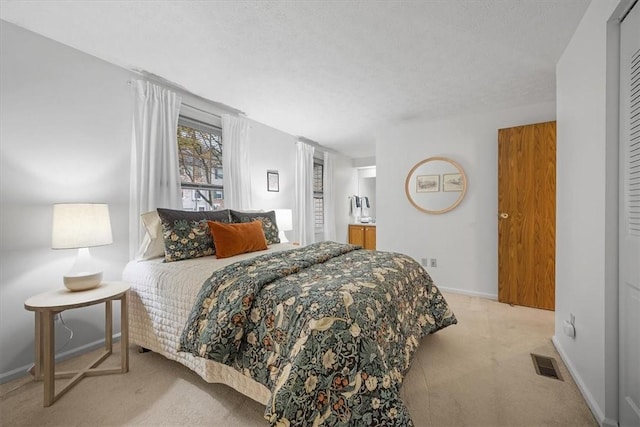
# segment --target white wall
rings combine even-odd
[[[497,257],[498,239],[497,216],[497,139],[498,129],[555,120],[555,106],[552,102],[537,105],[456,117],[431,122],[416,120],[390,127],[378,136],[376,148],[377,170],[377,249],[403,252],[418,260],[425,258],[437,258],[437,267],[428,269],[436,284],[442,288],[497,299]],[[418,162],[431,156],[446,156],[460,163],[468,178],[468,190],[462,203],[455,210],[439,215],[429,215],[414,208],[406,198],[404,186],[407,173]]]
[[[250,159],[252,194],[252,209],[262,209],[266,210],[277,209],[294,209],[295,197],[295,137],[252,120],[250,135]],[[279,192],[267,192],[267,170],[277,170],[279,174]],[[284,232],[291,242],[294,235],[293,231]]]
[[[617,411],[617,141],[609,135],[618,126],[615,117],[611,121],[611,112],[617,108],[615,104],[607,106],[607,100],[616,90],[607,79],[613,77],[607,59],[607,22],[618,4],[618,0],[603,0],[592,2],[557,66],[557,189],[556,328],[554,342],[596,417],[603,425],[616,425]],[[570,313],[575,315],[576,338],[572,339],[562,333],[563,322],[569,318]]]
[[[295,209],[295,172],[296,152],[295,145],[296,137],[252,120],[250,143],[251,150],[250,157],[253,209]],[[335,152],[334,174],[334,192],[336,199],[335,223],[336,229],[336,241],[347,242],[348,206],[347,197],[354,192],[358,182],[354,178],[355,170],[351,165],[352,159]],[[267,192],[266,177],[267,170],[277,170],[279,174],[280,192]],[[295,231],[287,231],[286,235],[290,241],[294,241]],[[316,234],[317,240],[323,240],[323,234]]]
[[[109,204],[114,244],[91,249],[94,258],[103,265],[105,280],[118,280],[128,257],[128,242],[129,158],[132,111],[127,71],[4,22],[0,20],[0,94],[0,279],[0,380],[24,372],[21,368],[33,362],[34,314],[25,310],[22,305],[27,298],[38,293],[62,287],[62,276],[71,266],[75,253],[71,250],[50,250],[51,228],[51,205],[60,202],[105,202]],[[104,306],[94,306],[64,313],[65,322],[76,332],[72,342],[65,350],[77,348],[104,337]],[[65,343],[65,331],[58,324],[56,330],[58,347]],[[114,304],[114,318],[119,320],[119,306]],[[119,332],[119,323],[113,328]]]
[[[106,280],[119,280],[128,258],[129,171],[132,105],[133,99],[128,81],[137,77],[128,71],[0,20],[0,94],[0,334],[0,382],[24,374],[33,360],[34,314],[23,309],[25,299],[38,293],[62,287],[62,276],[72,266],[74,251],[54,251],[50,249],[52,203],[85,201],[106,202],[110,206],[114,244],[92,249],[92,255],[103,266]],[[295,137],[253,121],[250,135],[253,203],[256,209],[294,208]],[[74,338],[64,350],[73,354],[104,339],[103,306],[94,306],[64,313],[65,322],[74,332]],[[337,156],[335,171],[338,198],[350,184],[354,171],[349,157]],[[220,114],[219,106],[180,90],[184,101],[195,107]],[[266,169],[280,171],[280,192],[266,192]],[[336,211],[344,210],[345,214],[336,219],[338,240],[345,241],[348,210],[337,200]],[[64,344],[66,331],[59,324],[56,329],[58,348]],[[114,318],[119,319],[119,307],[115,304]],[[120,332],[117,322],[113,331]]]

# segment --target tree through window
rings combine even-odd
[[[178,122],[177,137],[182,193],[182,201],[183,209],[196,211],[224,209],[222,158],[222,134],[220,128],[181,116]]]

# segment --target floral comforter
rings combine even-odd
[[[272,425],[285,426],[354,425],[412,426],[408,412],[400,397],[400,387],[420,338],[427,334],[457,322],[440,292],[422,267],[409,257],[402,254],[362,250],[357,246],[323,242],[298,249],[265,255],[236,263],[215,272],[203,285],[181,338],[181,351],[230,365],[269,388],[272,394],[264,415]]]

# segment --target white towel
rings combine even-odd
[[[364,197],[360,199],[362,200],[361,207],[361,217],[368,217],[369,215],[369,207],[368,198]],[[366,204],[365,202],[366,200]]]
[[[357,205],[357,196],[351,196],[349,197],[350,201],[350,210],[349,214],[353,222],[357,222],[357,221],[359,217],[360,209]]]

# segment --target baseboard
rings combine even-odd
[[[605,418],[604,413],[593,397],[575,368],[571,361],[555,336],[552,338],[552,342],[573,379],[590,409],[596,420],[602,427],[618,427],[618,423],[616,421]]]
[[[55,356],[55,362],[58,363],[65,360],[82,354],[91,351],[104,345],[105,338],[98,340],[61,353]],[[30,364],[22,366],[7,372],[0,374],[0,385],[19,378],[24,376],[29,375],[29,371],[34,364],[30,362]],[[113,335],[114,342],[120,339],[120,332]]]
[[[495,294],[491,294],[482,292],[471,291],[462,289],[443,287],[438,285],[438,289],[442,291],[447,292],[472,296],[480,297],[493,300],[497,300],[499,295]]]

